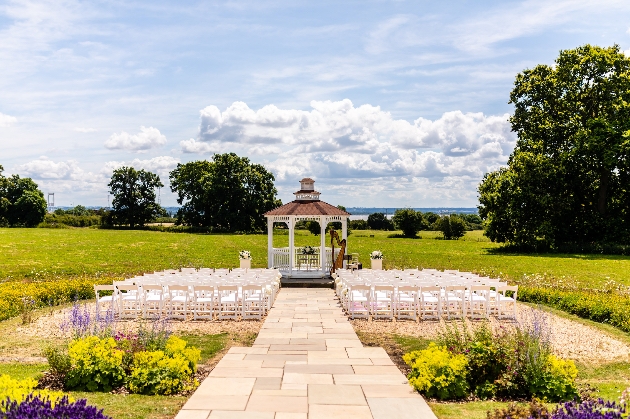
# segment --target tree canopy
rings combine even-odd
[[[480,199],[479,212],[486,221],[486,235],[494,241],[523,245],[537,245],[541,243],[551,247],[567,243],[582,243],[607,241],[626,242],[630,239],[630,59],[616,45],[608,48],[585,45],[575,49],[561,51],[553,66],[541,65],[518,74],[509,100],[516,108],[510,122],[518,137],[516,147],[508,160],[508,167],[486,174],[479,188]]]
[[[158,175],[148,171],[142,170],[137,170],[132,167],[122,167],[114,171],[109,184],[110,192],[114,196],[112,203],[111,219],[114,224],[123,225],[128,225],[132,228],[144,225],[163,213],[162,209],[156,201],[156,189],[164,186]]]
[[[21,178],[17,175],[6,177],[2,175],[4,169],[0,164],[0,225],[34,227],[43,221],[47,210],[47,204],[43,194],[38,188],[38,185],[30,178]]]
[[[182,206],[177,215],[179,223],[187,225],[209,227],[217,231],[240,231],[247,232],[264,230],[266,222],[262,214],[281,205],[281,201],[277,199],[277,191],[274,185],[274,176],[263,165],[251,163],[248,158],[240,157],[233,153],[214,154],[211,161],[196,161],[184,164],[178,164],[177,168],[170,173],[171,190],[178,195],[177,202]]]
[[[416,211],[410,208],[400,209],[396,210],[392,218],[392,221],[397,229],[402,230],[403,236],[408,237],[415,237],[420,230],[427,227],[421,212]]]

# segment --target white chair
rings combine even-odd
[[[393,319],[394,313],[394,287],[391,285],[376,285],[374,288],[373,300],[371,305],[372,309],[372,315],[374,319],[384,318],[387,319]]]
[[[469,292],[467,295],[469,313],[471,318],[475,318],[476,314],[477,315],[484,318],[488,318],[490,306],[490,286],[476,286],[474,285],[469,287]]]
[[[223,285],[218,287],[218,318],[222,320],[225,319],[230,319],[237,320],[239,311],[238,289],[238,285]]]
[[[161,285],[153,284],[142,284],[143,318],[160,318],[163,316],[164,306],[164,290]]]
[[[431,319],[439,320],[442,316],[441,293],[441,288],[437,286],[421,286],[419,293],[420,306],[419,309],[419,315],[422,320]]]
[[[449,285],[451,286],[446,286],[444,295],[448,321],[452,318],[459,318],[463,319],[466,315],[465,304],[465,300],[466,286],[459,286]]]
[[[353,285],[348,287],[348,313],[352,319],[359,318],[369,318],[371,309],[370,308],[372,300],[371,299],[371,287],[366,285]]]
[[[175,318],[186,319],[188,313],[189,307],[189,290],[188,286],[184,285],[168,285],[169,303],[169,318]]]
[[[208,318],[212,321],[215,305],[215,287],[208,285],[195,285],[193,288],[193,316],[194,320],[202,318]]]
[[[94,285],[95,294],[96,298],[96,313],[97,319],[100,318],[102,312],[106,315],[110,311],[114,316],[117,311],[117,300],[116,287],[113,285]],[[100,295],[100,291],[111,292],[111,295],[103,296]],[[102,307],[103,304],[106,307]]]
[[[262,319],[265,311],[265,293],[263,287],[256,285],[248,285],[242,287],[242,319],[249,319],[253,318],[258,319]]]
[[[119,305],[119,314],[121,318],[136,318],[141,314],[142,308],[138,286],[133,284],[117,284],[115,294],[116,292]]]
[[[397,319],[412,319],[417,322],[417,315],[419,307],[418,286],[399,286],[395,298],[395,315]]]
[[[517,300],[518,286],[505,286],[503,287],[497,287],[497,304],[498,310],[497,317],[500,319],[517,319],[517,311],[516,304]],[[509,313],[508,308],[511,308],[512,313],[511,317],[508,313]],[[510,297],[507,293],[509,292],[513,294]]]

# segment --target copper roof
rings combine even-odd
[[[296,200],[281,206],[264,214],[265,216],[288,215],[311,215],[315,216],[322,215],[336,215],[349,216],[349,213],[323,201],[304,201]]]
[[[315,181],[313,179],[309,178],[304,178],[299,182],[312,182],[314,183]]]

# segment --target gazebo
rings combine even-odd
[[[342,227],[342,240],[347,238],[347,221],[350,214],[334,206],[320,200],[320,193],[314,190],[314,180],[310,178],[305,178],[300,181],[301,186],[300,190],[294,193],[295,200],[279,207],[264,214],[267,218],[268,228],[268,268],[278,268],[283,276],[289,278],[320,278],[328,276],[339,251],[339,247],[334,249],[326,246],[326,226],[332,222],[340,222]],[[321,229],[319,248],[295,247],[294,240],[295,226],[298,221],[318,221]],[[289,247],[273,248],[273,231],[274,223],[285,223],[289,230]]]

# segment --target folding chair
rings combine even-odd
[[[142,285],[143,300],[143,318],[160,318],[163,316],[164,306],[164,290],[161,285],[153,284]]]
[[[189,289],[187,285],[168,285],[169,303],[169,318],[180,318],[185,320],[187,316],[189,308]]]
[[[107,314],[109,310],[114,315],[116,316],[118,300],[117,302],[116,287],[113,285],[94,285],[95,294],[96,298],[96,313],[97,319],[100,318],[101,313]],[[101,291],[109,292],[113,293],[111,295],[103,296],[99,295]],[[104,311],[101,305],[105,305],[107,307]]]
[[[119,305],[119,313],[121,318],[136,318],[142,313],[142,308],[138,286],[133,284],[117,284],[115,293],[117,294]]]
[[[517,318],[516,304],[517,300],[518,286],[506,286],[502,287],[497,287],[497,302],[498,312],[497,317],[500,319],[512,319],[516,320]],[[512,311],[512,316],[507,315],[508,311],[508,307],[511,305]],[[512,294],[510,297],[508,294],[508,292]]]
[[[194,320],[202,318],[208,318],[212,321],[215,304],[215,287],[208,285],[195,285],[193,288],[193,306]]]
[[[419,299],[418,294],[419,288],[416,286],[399,286],[395,298],[395,315],[397,319],[412,319],[417,322],[417,315],[419,307]]]
[[[419,293],[420,304],[419,313],[421,320],[430,319],[440,320],[442,314],[442,300],[441,295],[442,289],[438,286],[421,286]]]
[[[261,286],[255,285],[242,286],[242,319],[252,319],[250,318],[262,319],[265,309],[264,290]]]
[[[238,285],[223,285],[218,287],[218,311],[219,313],[218,318],[222,320],[225,319],[230,319],[237,320],[239,311],[238,289]]]
[[[373,318],[377,319],[382,318],[389,319],[393,319],[394,313],[394,287],[391,285],[376,285],[374,288],[373,300],[371,305]]]
[[[348,287],[348,312],[351,318],[369,318],[371,309],[370,307],[372,302],[371,293],[371,287],[366,285],[353,285]]]

